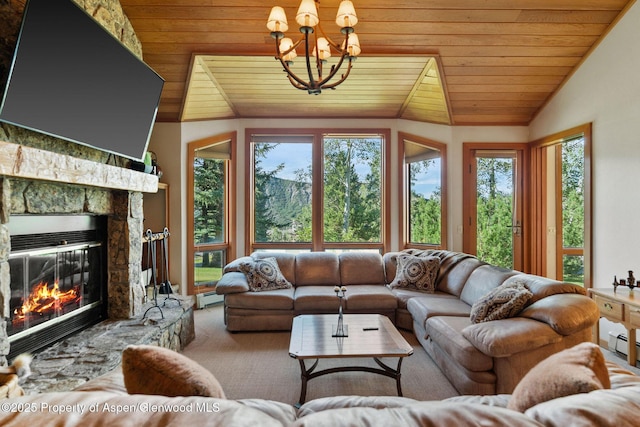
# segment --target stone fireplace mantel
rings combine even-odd
[[[157,176],[115,166],[100,163],[12,143],[0,140],[0,175],[12,177],[57,182],[68,184],[74,184],[112,189],[155,193],[158,189],[158,180]]]

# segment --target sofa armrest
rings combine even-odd
[[[598,320],[600,316],[598,308],[596,304],[592,299],[580,294],[554,294],[541,299],[532,304],[519,313],[519,316],[540,321],[546,323],[555,331],[559,334],[566,336],[571,335],[584,329],[592,327]]]
[[[240,268],[240,264],[243,263],[249,262],[253,262],[255,260],[251,257],[249,256],[243,256],[232,261],[225,265],[223,269],[223,274],[229,272],[241,272]]]
[[[217,294],[225,294],[247,292],[250,290],[248,281],[245,275],[240,272],[231,271],[224,274],[216,284],[216,290],[215,288]]]
[[[561,341],[562,337],[558,334],[548,325],[539,321],[520,317],[484,322],[470,325],[461,330],[462,335],[480,351],[485,354],[492,357],[507,357],[514,354],[533,350],[549,344]]]

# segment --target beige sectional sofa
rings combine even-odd
[[[306,313],[334,313],[338,311],[339,301],[334,291],[334,286],[346,286],[344,308],[346,313],[377,313],[389,316],[398,327],[413,331],[419,341],[457,390],[462,394],[492,394],[511,393],[518,382],[534,365],[548,356],[578,343],[590,340],[592,327],[599,318],[598,308],[582,287],[545,278],[496,267],[485,263],[470,255],[458,252],[405,250],[383,254],[356,252],[333,253],[321,252],[293,254],[285,253],[257,252],[248,257],[242,257],[227,265],[216,291],[224,296],[225,322],[229,331],[290,330],[293,316]],[[500,285],[523,283],[532,295],[523,310],[513,317],[478,323],[472,322],[470,316],[474,304]],[[439,258],[439,268],[433,294],[410,287],[390,287],[397,273],[397,259],[399,255]],[[267,257],[274,257],[283,275],[292,284],[291,288],[254,292],[250,290],[246,275],[241,271],[240,264]]]

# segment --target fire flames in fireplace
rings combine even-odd
[[[21,306],[14,310],[13,322],[22,322],[28,317],[39,317],[48,318],[54,315],[61,315],[81,305],[82,297],[78,287],[76,286],[66,291],[60,291],[58,281],[55,282],[52,287],[48,283],[42,282],[35,286],[33,290]]]

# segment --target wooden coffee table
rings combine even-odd
[[[301,371],[301,390],[298,406],[304,403],[306,396],[307,384],[311,379],[324,375],[338,372],[353,371],[361,371],[375,373],[396,379],[398,396],[402,396],[401,381],[401,366],[403,358],[413,354],[413,348],[403,337],[392,323],[388,317],[375,314],[344,314],[344,324],[348,326],[348,336],[343,338],[337,337],[332,337],[332,329],[337,324],[338,318],[337,313],[327,315],[301,315],[294,318],[293,323],[289,351],[290,356],[299,360]],[[344,366],[315,371],[320,359],[327,358],[365,358],[371,356],[381,368],[362,366]],[[393,368],[384,363],[379,358],[398,358],[397,368]],[[304,362],[308,359],[317,359],[308,369]]]

